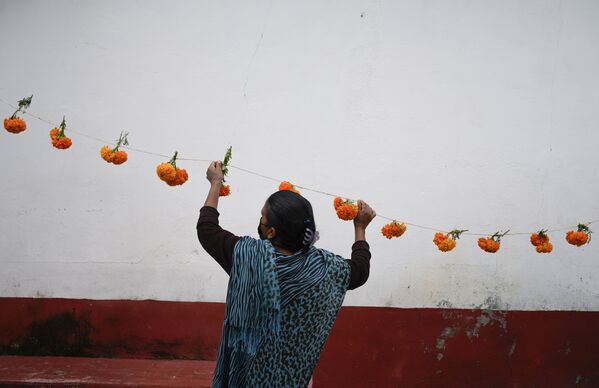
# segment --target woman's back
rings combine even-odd
[[[279,338],[265,338],[248,370],[248,386],[257,387],[264,386],[291,387],[299,387],[307,385],[338,312],[342,304],[349,280],[349,267],[343,258],[321,249],[314,248],[313,255],[303,255],[297,260],[321,259],[325,272],[318,282],[297,295],[292,295],[286,304],[282,305],[280,315],[281,329]],[[297,280],[290,277],[281,281],[281,288],[285,289],[285,283]],[[277,260],[290,258],[277,252]],[[290,296],[282,294],[282,298]],[[304,267],[309,272],[309,266]]]

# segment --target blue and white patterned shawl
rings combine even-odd
[[[321,281],[327,272],[327,264],[330,258],[325,256],[334,255],[326,250],[318,249],[313,246],[305,253],[298,252],[290,256],[285,256],[275,250],[270,241],[255,239],[245,235],[234,245],[233,262],[227,293],[225,314],[217,363],[212,387],[245,387],[247,369],[258,349],[262,340],[266,337],[280,337],[281,310],[295,298]]]

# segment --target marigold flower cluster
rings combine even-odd
[[[26,128],[26,122],[22,119],[18,117],[14,117],[16,118],[5,118],[4,121],[4,127],[7,131],[12,133],[17,134],[24,131]]]
[[[18,101],[18,108],[11,116],[4,119],[4,129],[11,133],[16,134],[20,133],[26,130],[27,126],[25,121],[21,118],[17,116],[18,113],[23,112],[30,106],[33,95],[22,99]]]
[[[566,238],[567,242],[578,247],[590,243],[590,235],[592,232],[588,227],[588,225],[584,224],[578,224],[577,231],[571,230],[566,233]]]
[[[394,221],[383,226],[381,230],[382,235],[389,239],[402,236],[406,230],[407,229],[405,224],[403,223],[399,223],[394,220]]]
[[[336,197],[334,200],[334,207],[336,211],[338,218],[342,219],[347,221],[352,220],[357,217],[359,211],[358,206],[354,201],[348,199],[344,199],[340,197]]]
[[[66,125],[64,116],[63,119],[59,127],[56,127],[50,130],[50,134],[51,142],[54,147],[58,149],[65,149],[69,148],[72,144],[72,140],[65,135],[64,132]]]
[[[176,160],[178,152],[176,151],[173,157],[169,161],[165,163],[161,163],[157,166],[156,171],[159,178],[166,183],[171,186],[181,185],[185,183],[188,179],[188,172],[184,169],[177,168],[176,164]]]
[[[530,240],[531,244],[536,247],[536,251],[539,253],[549,253],[552,251],[553,247],[552,243],[549,240],[549,236],[546,234],[547,230],[541,230],[537,232],[530,235]]]
[[[462,233],[467,230],[459,230],[455,229],[446,234],[439,232],[435,233],[433,241],[440,251],[447,252],[452,250],[457,246],[457,241]]]
[[[100,154],[103,159],[108,162],[113,164],[118,165],[122,164],[128,160],[128,154],[124,151],[118,149],[123,145],[129,145],[127,137],[128,133],[121,132],[117,144],[114,148],[110,148],[109,146],[105,145],[100,149]]]
[[[456,241],[451,238],[448,234],[444,234],[440,232],[436,232],[433,241],[440,251],[445,252],[451,251],[451,250],[455,248],[456,244]]]
[[[509,230],[503,233],[497,232],[489,237],[482,237],[478,239],[478,246],[485,251],[489,253],[493,253],[497,252],[500,248],[500,243],[501,237],[505,236],[509,231]]]

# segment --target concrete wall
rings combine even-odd
[[[420,2],[360,1],[144,2],[10,1],[0,1],[0,98],[13,102],[33,92],[31,112],[59,123],[63,113],[72,128],[112,142],[122,129],[130,132],[130,146],[171,156],[176,149],[183,158],[221,159],[228,144],[233,145],[233,163],[260,173],[370,202],[380,214],[443,229],[460,228],[489,233],[505,229],[524,233],[546,227],[565,227],[599,218],[599,186],[596,179],[599,111],[599,3],[592,1],[550,1]],[[0,203],[0,297],[52,297],[223,302],[228,277],[200,246],[194,229],[208,186],[203,162],[179,162],[191,176],[182,187],[168,187],[156,177],[155,166],[166,159],[132,151],[124,166],[107,165],[99,156],[100,143],[71,133],[72,149],[62,151],[51,148],[47,124],[27,117],[28,130],[18,135],[0,134]],[[565,243],[563,232],[550,234],[555,250],[549,255],[537,255],[526,236],[506,237],[497,255],[481,252],[473,235],[461,238],[455,251],[442,255],[431,242],[434,232],[410,227],[400,240],[387,241],[378,232],[384,220],[376,219],[368,235],[373,254],[371,276],[366,286],[348,294],[345,305],[408,307],[482,307],[502,309],[599,310],[599,244],[576,248]],[[276,183],[232,169],[232,195],[220,201],[221,225],[240,235],[254,234],[263,202],[277,187]],[[318,245],[347,257],[353,237],[352,226],[335,218],[330,197],[303,192],[313,204],[321,238]],[[2,105],[5,117],[13,111]]]

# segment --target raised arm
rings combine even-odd
[[[209,182],[211,186],[204,204],[204,206],[209,206],[217,209],[218,206],[219,194],[221,188],[223,179],[222,164],[220,161],[211,162],[207,170],[206,177]]]
[[[376,215],[376,213],[368,204],[359,199],[358,203],[359,211],[358,215],[354,220],[354,227],[355,241],[352,247],[351,259],[347,261],[350,267],[350,278],[348,288],[350,290],[357,288],[364,284],[367,280],[369,276],[370,262],[371,254],[369,249],[369,245],[366,240],[366,229],[369,224]]]
[[[200,215],[196,226],[198,238],[202,246],[218,263],[229,274],[232,267],[232,260],[233,248],[240,237],[220,227],[218,218],[219,214],[217,209],[220,189],[222,182],[222,171],[220,162],[216,161],[211,163],[207,171],[207,179],[212,183],[204,205],[200,211]]]

